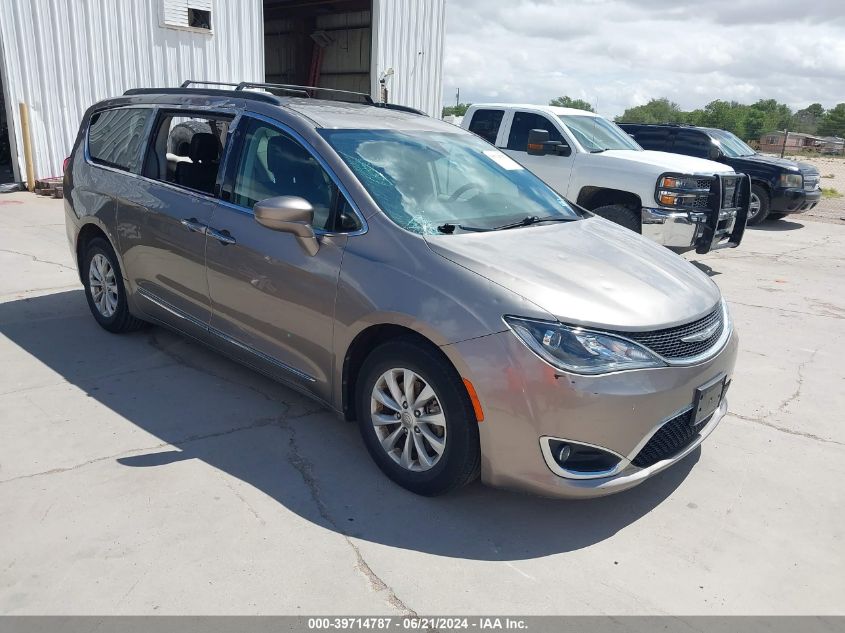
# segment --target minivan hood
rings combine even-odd
[[[508,230],[425,237],[429,246],[436,253],[508,289],[535,304],[562,322],[618,330],[644,330],[668,327],[696,319],[710,312],[721,298],[718,288],[707,276],[685,260],[667,249],[627,229],[596,216],[572,222],[540,225]],[[503,305],[503,316],[509,309]]]
[[[813,165],[809,163],[796,161],[778,157],[759,154],[739,157],[729,159],[735,168],[745,165],[752,166],[764,165],[778,167],[787,170],[794,171],[798,171],[809,174],[818,173],[818,169]]]
[[[733,168],[724,164],[704,159],[678,154],[648,150],[639,151],[627,150],[608,150],[591,156],[626,160],[654,166],[657,173],[671,172],[691,174],[698,173],[708,174],[733,172]]]

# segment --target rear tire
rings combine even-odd
[[[752,185],[751,190],[751,198],[748,217],[747,221],[747,225],[752,226],[757,225],[764,221],[769,216],[770,204],[770,200],[767,191],[758,185]]]
[[[606,205],[593,210],[592,213],[622,226],[637,233],[641,233],[641,221],[640,214],[630,208],[620,205]]]
[[[100,326],[112,333],[123,333],[141,329],[146,323],[130,314],[122,275],[115,252],[109,242],[105,238],[97,237],[89,241],[85,247],[85,253],[82,259],[82,275],[86,298],[93,316]]]
[[[427,496],[440,495],[465,485],[474,480],[480,472],[480,452],[478,426],[472,404],[460,377],[451,364],[428,346],[410,339],[398,339],[379,346],[366,359],[359,374],[356,395],[358,425],[364,442],[371,456],[383,473],[400,486],[414,493]]]

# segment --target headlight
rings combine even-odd
[[[655,191],[655,200],[660,206],[677,207],[694,207],[696,198],[701,197],[706,199],[710,193],[709,184],[705,187],[700,187],[700,181],[709,179],[705,176],[700,177],[684,175],[664,175],[658,179]]]
[[[780,175],[780,186],[787,188],[803,188],[803,176],[800,174],[794,174],[788,173]]]
[[[647,349],[637,344],[612,335],[566,326],[559,323],[506,316],[504,320],[521,341],[543,360],[564,371],[582,374],[599,374],[625,370],[665,366],[664,362]]]

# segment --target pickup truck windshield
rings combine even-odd
[[[472,134],[419,131],[324,129],[319,131],[354,173],[378,205],[390,219],[405,229],[421,234],[434,234],[462,230],[464,226],[476,229],[492,229],[508,223],[519,222],[530,216],[576,219],[582,217],[573,207],[537,177],[500,151]],[[437,229],[450,224],[449,231]]]
[[[576,115],[560,115],[559,118],[575,137],[585,150],[592,152],[598,152],[608,150],[632,150],[641,151],[642,149],[630,136],[613,123],[600,117]]]
[[[733,158],[737,157],[750,156],[756,153],[752,148],[732,133],[724,130],[714,129],[710,129],[709,134],[718,144],[720,148],[726,156]]]

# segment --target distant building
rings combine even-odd
[[[760,148],[761,152],[778,153],[785,147],[786,152],[796,152],[804,150],[820,150],[823,145],[823,138],[808,134],[793,132],[788,132],[785,146],[784,144],[784,131],[766,133],[760,139]]]
[[[823,144],[821,148],[822,153],[829,154],[838,154],[840,155],[845,154],[845,139],[833,136],[823,137]]]

